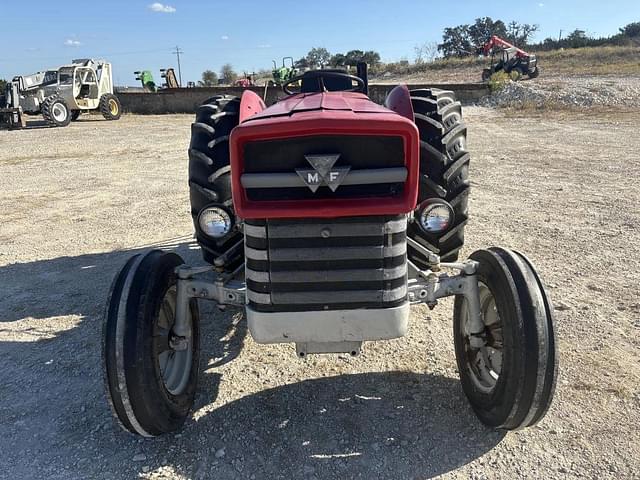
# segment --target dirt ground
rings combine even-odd
[[[263,346],[253,343],[240,310],[221,312],[204,303],[200,384],[194,413],[180,433],[157,439],[141,439],[120,431],[113,421],[104,396],[100,354],[103,306],[112,277],[131,254],[155,246],[172,247],[194,263],[200,256],[192,241],[186,171],[190,116],[125,116],[117,123],[89,116],[65,129],[36,128],[0,134],[0,477],[64,479],[119,478],[310,478],[414,479],[442,475],[449,478],[637,478],[640,471],[640,207],[639,112],[556,113],[529,117],[472,106],[466,109],[472,158],[472,215],[464,255],[488,245],[504,245],[527,253],[541,271],[556,305],[560,355],[560,375],[554,403],[546,418],[534,428],[507,434],[483,428],[468,406],[457,377],[451,330],[452,301],[444,301],[433,312],[424,307],[414,307],[408,337],[388,342],[366,344],[361,357],[317,356],[298,361],[291,345]]]

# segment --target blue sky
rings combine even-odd
[[[323,46],[333,53],[353,49],[380,51],[383,60],[413,59],[415,45],[429,41],[439,41],[444,27],[470,22],[481,16],[540,24],[537,40],[579,27],[596,36],[616,34],[618,27],[640,19],[640,0],[613,0],[606,2],[593,0],[483,1],[472,0],[444,1],[414,0],[321,0],[232,1],[210,0],[164,0],[158,4],[152,1],[120,0],[106,2],[82,0],[28,0],[28,4],[11,0],[0,0],[0,22],[4,47],[0,52],[0,79],[30,73],[83,57],[105,57],[114,64],[114,79],[118,85],[136,85],[133,70],[150,69],[159,81],[159,68],[175,66],[176,61],[170,50],[178,44],[183,51],[182,62],[183,81],[198,80],[204,69],[218,70],[223,63],[230,62],[238,71],[270,68],[272,59],[280,59],[284,56],[302,57],[312,46]]]

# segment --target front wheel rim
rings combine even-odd
[[[53,118],[58,122],[63,122],[67,119],[68,112],[65,106],[60,103],[56,103],[52,106],[51,113]]]
[[[478,390],[488,395],[493,392],[499,380],[502,368],[503,358],[503,325],[497,307],[495,298],[487,286],[479,281],[479,290],[481,315],[484,326],[485,345],[478,349],[471,347],[470,342],[469,324],[470,318],[468,306],[466,300],[459,334],[463,336],[464,359],[471,380]]]
[[[161,302],[159,311],[154,328],[155,352],[157,362],[163,384],[167,391],[172,395],[180,395],[187,387],[190,379],[193,354],[192,348],[193,342],[193,328],[191,315],[187,315],[188,331],[186,348],[182,350],[176,350],[171,347],[172,328],[175,322],[176,300],[177,293],[176,287],[172,286],[167,291]]]

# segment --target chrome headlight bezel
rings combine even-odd
[[[452,227],[455,221],[455,213],[453,207],[447,202],[441,199],[427,199],[419,205],[415,212],[415,219],[421,230],[425,233],[431,235],[438,235],[444,233]]]
[[[216,204],[208,205],[199,212],[197,219],[197,223],[200,231],[209,238],[216,240],[222,239],[232,232],[235,224],[235,219],[233,214],[226,207]],[[212,225],[212,222],[218,223]]]

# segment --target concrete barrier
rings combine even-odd
[[[210,97],[224,94],[240,96],[245,89],[238,87],[206,87],[204,88],[192,88],[168,89],[158,93],[147,93],[120,91],[116,93],[122,105],[124,112],[138,114],[194,113],[197,107]],[[408,87],[412,89],[421,88],[440,88],[456,92],[457,98],[464,104],[474,103],[484,96],[490,94],[487,85],[480,83],[471,83],[467,84],[413,84]],[[373,101],[382,104],[387,95],[396,85],[372,84],[369,88],[369,96]],[[269,106],[284,95],[281,89],[277,87],[269,87],[266,91],[266,102]],[[265,98],[265,87],[251,87],[250,89]]]

